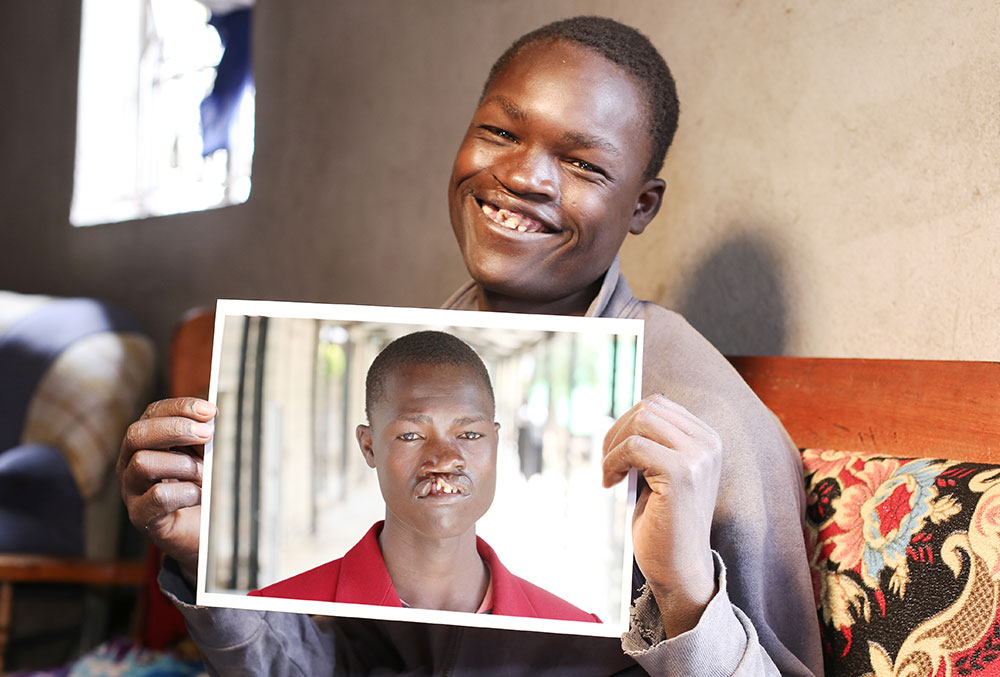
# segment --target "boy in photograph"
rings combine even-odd
[[[627,234],[640,235],[659,210],[665,186],[658,174],[677,125],[678,107],[672,76],[658,51],[640,32],[607,18],[577,17],[546,25],[520,38],[494,63],[454,163],[448,191],[451,224],[472,280],[445,304],[450,308],[644,319],[643,400],[615,423],[604,440],[604,484],[611,486],[636,468],[645,478],[633,519],[634,554],[641,575],[628,632],[618,641],[531,633],[328,619],[194,607],[191,586],[197,569],[201,446],[211,437],[214,406],[196,399],[155,402],[128,431],[118,465],[130,519],[169,555],[159,581],[182,611],[210,666],[222,672],[251,671],[264,664],[279,672],[363,671],[529,674],[543,670],[570,675],[632,672],[660,674],[809,674],[822,672],[818,625],[802,533],[804,494],[799,455],[778,422],[721,355],[679,315],[633,296],[619,269],[618,252]],[[163,452],[169,449],[187,449],[189,456]]]
[[[499,423],[494,422],[495,402],[489,375],[483,362],[471,347],[451,334],[435,331],[421,331],[398,338],[383,349],[371,364],[366,379],[365,406],[369,424],[357,426],[356,438],[368,466],[376,470],[386,513],[345,556],[249,594],[259,596],[592,622],[600,620],[506,570],[490,546],[476,535],[476,522],[490,509],[495,491]]]

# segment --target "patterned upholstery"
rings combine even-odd
[[[123,432],[129,423],[137,417],[137,405],[147,397],[150,390],[153,371],[153,349],[149,339],[139,334],[107,331],[82,338],[66,348],[50,366],[40,381],[27,409],[22,436],[22,443],[48,444],[62,450],[84,500],[94,496],[113,476],[108,472],[117,456]]]
[[[811,449],[802,451],[808,501],[806,537],[822,631],[826,670],[829,675],[905,675],[909,676],[1000,675],[1000,466],[946,460],[901,458]]]

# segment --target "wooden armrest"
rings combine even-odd
[[[146,567],[145,561],[97,561],[78,558],[14,554],[0,554],[0,582],[76,583],[98,585],[116,585],[141,586],[145,583]]]
[[[1000,463],[1000,362],[780,357],[732,357],[728,358],[759,397],[778,416],[798,447],[849,450],[900,456],[936,457],[987,463]]]
[[[11,632],[13,603],[12,592],[14,583],[70,583],[111,586],[116,585],[142,586],[146,577],[146,566],[144,561],[98,561],[69,557],[10,554],[2,553],[0,557],[0,674],[4,673],[4,659]]]
[[[215,319],[214,310],[204,309],[193,309],[186,314],[174,334],[171,343],[168,370],[168,388],[170,397],[182,397],[187,396],[207,398],[209,388]]]

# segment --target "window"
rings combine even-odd
[[[79,226],[199,210],[244,202],[250,193],[250,173],[253,150],[254,100],[249,67],[249,10],[246,0],[214,13],[197,0],[83,0],[75,176],[70,221]]]

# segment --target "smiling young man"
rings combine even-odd
[[[359,624],[345,619],[320,623],[301,616],[252,616],[233,610],[202,611],[185,603],[197,558],[196,524],[201,476],[198,463],[159,450],[187,446],[197,449],[211,436],[212,405],[192,400],[156,402],[131,429],[123,445],[118,469],[131,519],[170,555],[160,585],[175,597],[207,659],[221,670],[238,670],[281,654],[280,671],[307,664],[309,673],[331,664],[347,673],[361,659],[350,647],[380,645],[389,659],[363,668],[424,672],[527,674],[543,669],[570,675],[649,671],[654,674],[821,674],[818,625],[801,529],[804,501],[799,455],[778,422],[715,349],[677,314],[634,297],[619,269],[617,253],[627,234],[640,234],[659,210],[665,184],[657,176],[676,128],[678,108],[672,77],[657,50],[637,31],[605,18],[579,17],[549,24],[520,38],[494,65],[454,163],[448,194],[452,227],[472,279],[445,303],[448,308],[644,318],[643,400],[614,424],[605,439],[604,484],[620,482],[633,467],[645,477],[633,521],[634,557],[644,579],[634,603],[630,629],[618,644],[595,639],[468,629]],[[285,638],[299,638],[292,652]],[[183,480],[163,485],[161,477]]]
[[[495,492],[499,424],[494,421],[495,404],[492,386],[485,365],[471,347],[452,335],[436,331],[421,331],[398,338],[383,349],[370,366],[366,380],[366,412],[370,424],[356,427],[357,442],[368,465],[376,470],[386,513],[345,556],[249,594],[260,596],[593,622],[600,620],[508,571],[488,544],[476,535],[476,524],[491,506]]]
[[[657,177],[677,126],[678,106],[673,80],[663,59],[640,33],[601,18],[580,17],[544,26],[520,38],[495,62],[454,163],[448,193],[452,226],[472,279],[444,304],[449,308],[636,318],[645,320],[643,403],[617,422],[605,442],[605,482],[622,475],[611,471],[612,462],[640,469],[650,487],[643,493],[634,528],[635,556],[656,605],[635,607],[652,612],[646,628],[664,626],[666,639],[681,635],[712,644],[718,656],[741,649],[724,638],[739,635],[727,614],[714,615],[727,595],[738,618],[761,646],[784,675],[823,671],[816,624],[814,600],[800,529],[804,503],[799,456],[781,427],[723,357],[679,315],[633,296],[619,267],[618,252],[626,236],[641,234],[660,208],[666,184]],[[687,434],[703,423],[721,437],[721,453],[684,455],[665,430]],[[636,628],[622,639],[624,648],[640,657],[657,644],[645,629]],[[668,421],[678,406],[694,421]]]
[[[655,177],[663,161],[650,165],[651,146],[648,96],[612,61],[592,49],[568,41],[535,38],[520,46],[517,42],[494,67],[455,160],[449,186],[449,205],[453,230],[474,283],[475,305],[481,310],[584,315],[595,298],[627,234],[640,234],[659,209],[665,182]],[[664,80],[657,93],[672,109],[675,126],[677,106],[671,80]]]

